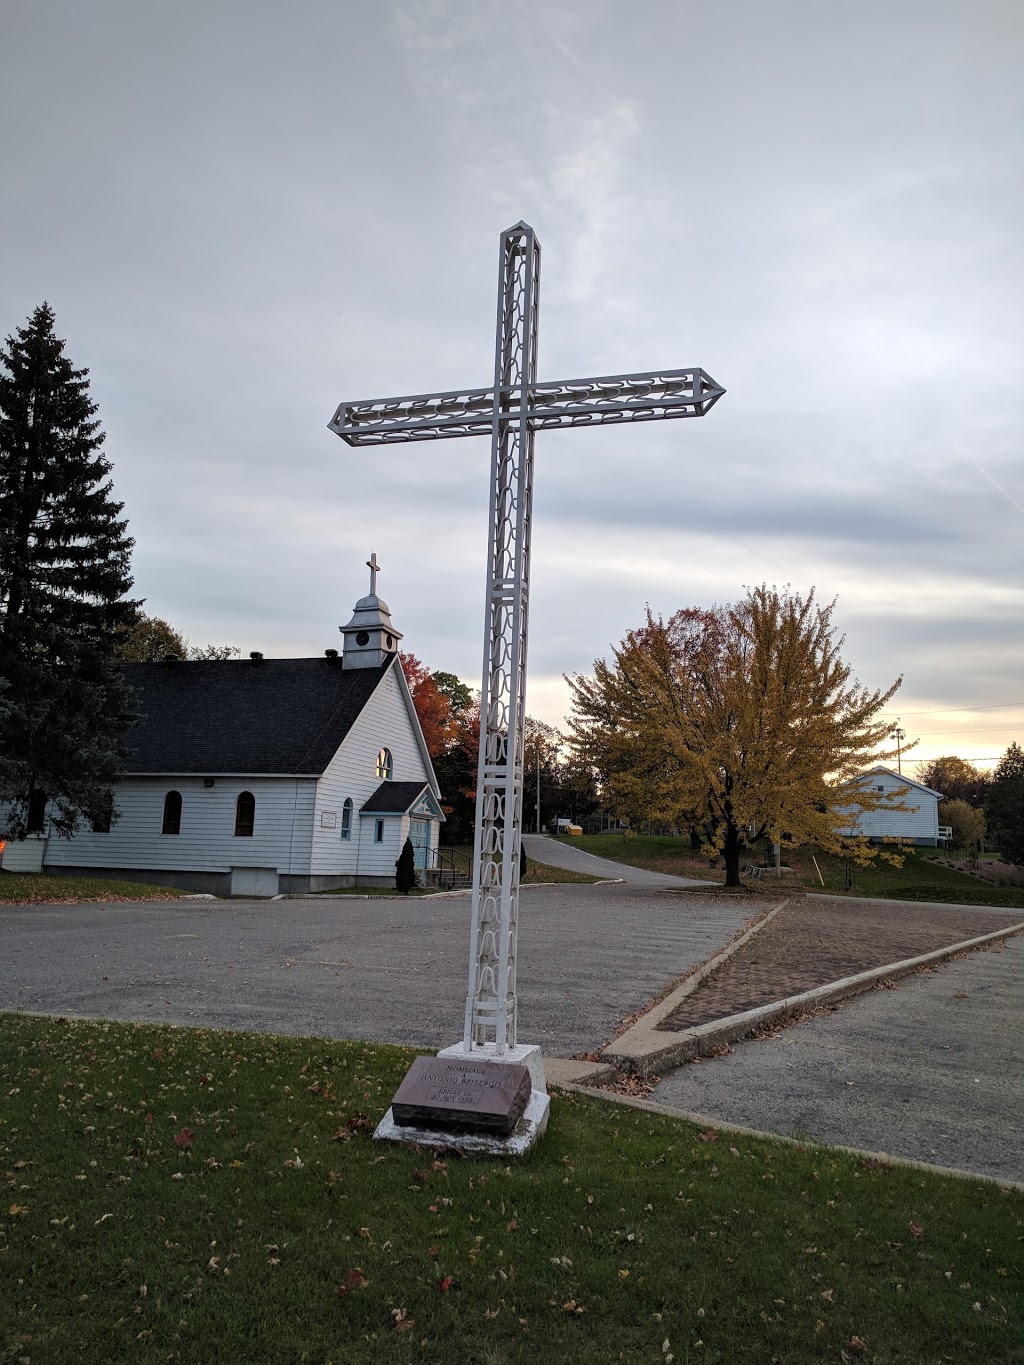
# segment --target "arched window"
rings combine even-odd
[[[255,806],[255,796],[250,792],[244,791],[238,795],[236,803],[236,813],[234,833],[236,837],[252,837],[254,830]]]
[[[346,798],[343,805],[340,834],[341,841],[349,841],[351,837],[353,810],[353,803],[351,798]]]
[[[166,835],[180,835],[182,799],[180,792],[173,790],[166,793],[163,808],[163,816],[161,834]]]
[[[377,759],[376,776],[380,779],[391,780],[393,772],[393,763],[391,751],[385,747],[380,749]]]

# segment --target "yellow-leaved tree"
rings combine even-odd
[[[648,613],[644,627],[628,633],[609,661],[597,660],[592,677],[568,677],[572,694],[571,743],[599,775],[609,811],[632,821],[668,821],[697,830],[708,853],[725,857],[726,885],[738,885],[742,850],[765,835],[782,844],[812,843],[863,863],[878,853],[896,862],[899,856],[851,833],[858,810],[904,809],[901,792],[889,798],[858,778],[868,765],[896,755],[890,744],[897,723],[879,720],[879,713],[901,684],[898,678],[886,691],[869,691],[852,678],[831,620],[835,604],[819,606],[812,591],[806,596],[761,585],[733,606],[678,611],[667,622]]]

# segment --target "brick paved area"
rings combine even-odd
[[[729,1016],[878,966],[883,966],[991,932],[1024,920],[1021,910],[981,909],[952,906],[937,908],[916,905],[808,898],[791,901],[770,923],[694,992],[660,1027],[677,1031]]]

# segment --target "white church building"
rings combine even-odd
[[[127,734],[124,776],[113,794],[120,817],[107,829],[83,830],[70,839],[42,836],[5,845],[3,868],[110,876],[225,895],[268,895],[333,889],[356,885],[394,887],[396,861],[407,837],[412,841],[419,869],[430,867],[435,859],[442,813],[437,782],[398,653],[401,634],[392,624],[389,606],[376,594],[376,556],[371,557],[371,592],[357,602],[350,622],[341,628],[344,651],[328,650],[321,658],[182,661],[125,665],[126,680],[137,692],[141,722]]]

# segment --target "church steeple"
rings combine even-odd
[[[402,633],[397,631],[391,620],[388,604],[377,595],[377,574],[381,568],[373,551],[366,565],[370,570],[370,593],[356,602],[352,618],[348,624],[339,628],[344,640],[343,667],[348,668],[364,668],[379,667],[390,659],[397,652]]]

